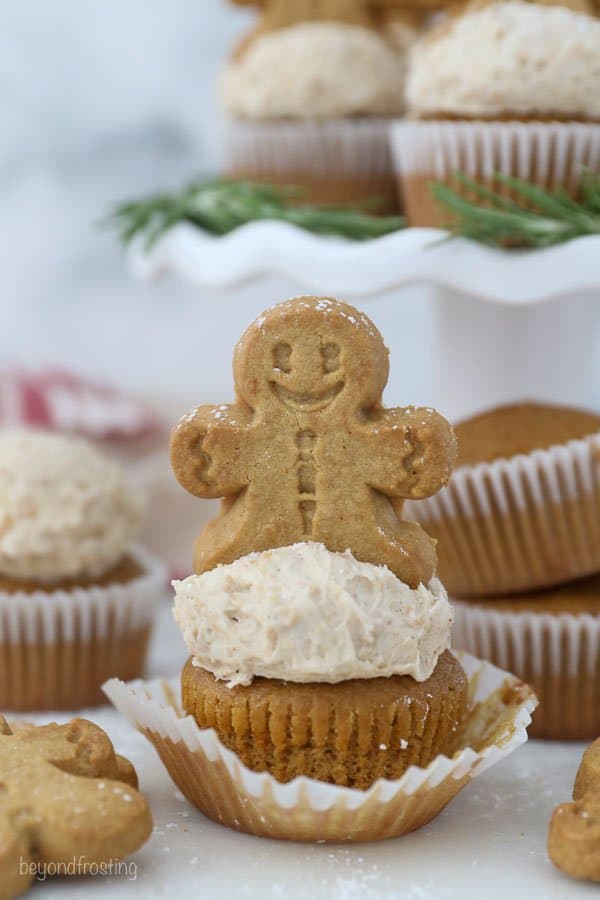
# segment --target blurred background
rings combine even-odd
[[[133,279],[125,254],[114,233],[98,224],[117,201],[175,188],[196,175],[219,171],[219,114],[215,98],[216,76],[231,47],[255,18],[255,10],[231,6],[224,0],[171,0],[169,4],[114,0],[91,4],[69,1],[5,0],[1,9],[0,66],[4,119],[0,145],[0,256],[3,284],[0,300],[0,367],[12,364],[38,369],[56,365],[110,383],[167,407],[171,416],[195,402],[226,399],[231,395],[230,352],[244,325],[264,307],[303,289],[303,285],[281,286],[281,280],[264,278],[226,291],[197,290],[176,277],[145,284]],[[432,299],[421,284],[378,301],[364,304],[394,350],[388,401],[437,405],[452,418],[491,402],[529,395],[595,406],[600,390],[600,368],[592,364],[600,352],[595,334],[589,327],[592,297],[570,299],[568,316],[560,302],[526,308],[508,316],[499,308],[448,294]],[[574,370],[567,379],[564,358],[559,366],[547,362],[559,354],[567,341]],[[455,352],[466,336],[468,356]]]
[[[168,3],[149,3],[144,0],[107,0],[92,4],[68,0],[40,3],[35,0],[6,0],[1,9],[0,66],[4,124],[0,141],[0,253],[3,287],[0,303],[0,365],[16,362],[37,367],[57,363],[146,392],[148,379],[136,346],[136,311],[142,319],[149,305],[156,306],[152,329],[144,330],[144,358],[153,360],[154,371],[165,353],[160,316],[172,316],[175,300],[182,315],[195,298],[193,290],[180,283],[161,283],[150,288],[133,282],[115,235],[96,226],[115,201],[176,186],[196,174],[215,170],[217,163],[217,119],[213,88],[217,71],[235,37],[252,18],[251,10],[239,10],[220,0],[172,0]]]

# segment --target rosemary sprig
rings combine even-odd
[[[451,214],[450,233],[498,247],[542,248],[564,242],[583,235],[600,234],[600,174],[584,172],[580,186],[580,201],[574,201],[562,189],[548,191],[516,178],[497,174],[493,177],[499,185],[509,188],[515,200],[508,199],[498,192],[485,188],[460,172],[455,175],[456,180],[476,198],[475,203],[439,181],[430,185],[433,195]]]
[[[288,222],[315,233],[340,236],[354,240],[364,240],[379,237],[404,227],[404,220],[398,216],[375,216],[368,211],[376,206],[376,200],[361,206],[342,208],[301,204],[302,191],[293,187],[280,187],[264,184],[216,179],[208,179],[189,183],[177,194],[161,194],[143,199],[126,202],[117,206],[104,222],[116,228],[122,241],[126,244],[139,235],[143,237],[146,248],[150,248],[162,234],[177,223],[187,221],[214,235],[224,235],[244,224],[259,220],[276,220]]]

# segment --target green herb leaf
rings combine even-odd
[[[292,186],[283,187],[239,181],[209,179],[190,183],[175,195],[163,194],[119,204],[103,223],[116,229],[123,243],[127,244],[136,237],[142,237],[146,248],[150,248],[168,229],[180,222],[189,222],[214,235],[224,235],[247,223],[260,220],[275,220],[288,222],[314,233],[339,236],[354,240],[367,240],[385,235],[404,227],[404,219],[398,216],[375,216],[368,210],[376,208],[376,198],[360,206],[338,208],[303,204],[301,190]]]
[[[467,191],[467,196],[445,184],[436,182],[431,185],[432,196],[450,213],[450,234],[467,237],[497,247],[541,248],[564,242],[580,236],[600,233],[600,174],[585,171],[581,179],[578,201],[574,200],[562,189],[546,190],[521,179],[499,174],[492,176],[499,186],[498,192],[482,186],[464,174],[455,173],[455,181]],[[508,187],[511,197],[505,196]]]

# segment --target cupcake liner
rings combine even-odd
[[[33,593],[0,593],[0,708],[19,710],[75,708],[104,702],[100,685],[111,675],[134,677],[142,673],[153,617],[159,600],[164,593],[167,575],[164,566],[141,547],[135,546],[129,552],[144,572],[129,582],[67,590],[37,591]]]
[[[419,522],[431,536],[438,540],[438,567],[440,576],[450,593],[466,597],[514,593],[557,584],[600,571],[600,432],[586,438],[512,457],[460,468],[454,473],[448,486],[430,499],[405,503],[405,516]]]
[[[531,737],[565,740],[593,740],[600,734],[600,614],[539,613],[530,611],[505,611],[456,601],[453,640],[457,647],[485,658],[499,666],[507,667],[533,686],[541,701],[530,730]]]
[[[395,209],[396,205],[396,187],[389,142],[389,121],[385,119],[355,119],[306,120],[299,122],[259,122],[228,120],[224,127],[223,141],[225,173],[230,176],[279,184],[295,185],[306,190],[301,199],[319,203],[339,204],[360,202],[370,198],[381,198],[381,210]]]
[[[470,682],[472,705],[463,729],[461,747],[451,759],[440,754],[424,769],[412,765],[400,779],[392,781],[380,779],[365,791],[336,786],[302,776],[282,784],[267,772],[255,772],[245,767],[234,753],[223,746],[212,729],[200,729],[191,716],[184,716],[178,702],[179,681],[137,681],[127,684],[113,678],[103,686],[106,694],[118,710],[152,742],[176,785],[196,807],[212,819],[228,827],[261,836],[307,841],[368,841],[394,837],[414,830],[432,820],[467,783],[527,740],[527,727],[537,702],[532,690],[513,676],[466,654],[458,654]]]
[[[405,120],[395,124],[391,130],[392,152],[399,185],[409,223],[415,226],[437,226],[448,224],[449,214],[437,204],[431,195],[429,182],[435,180],[445,183],[467,198],[475,199],[467,188],[459,184],[453,176],[459,170],[483,186],[493,189],[509,199],[517,199],[513,190],[496,182],[491,176],[498,172],[525,180],[545,188],[563,187],[572,195],[576,195],[582,171],[586,168],[596,172],[600,167],[600,124],[575,122],[505,121],[415,121]]]

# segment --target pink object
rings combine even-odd
[[[165,432],[160,416],[138,401],[126,396],[116,389],[84,378],[61,369],[47,369],[35,372],[15,367],[0,368],[0,427],[26,425],[82,435],[93,440],[133,441],[155,437]]]

